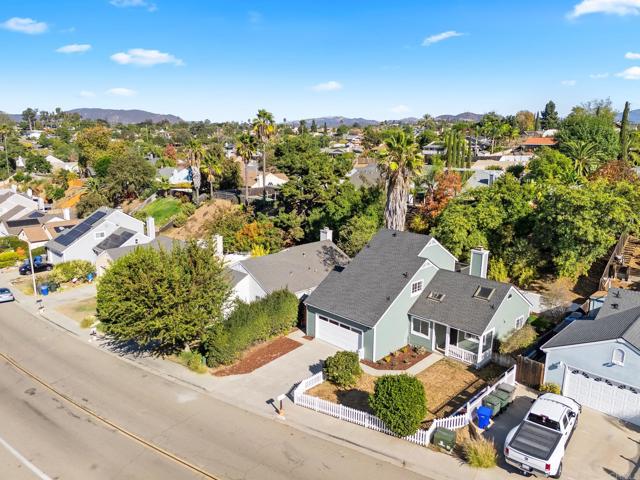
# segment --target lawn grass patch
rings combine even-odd
[[[163,198],[160,198],[151,203],[141,210],[142,217],[150,216],[154,218],[155,222],[158,227],[165,225],[171,219],[181,212],[181,203],[178,199],[171,197],[167,197]]]
[[[82,326],[82,322],[88,317],[91,316],[95,317],[96,313],[96,297],[92,297],[87,299],[82,300],[62,305],[56,308],[58,312],[78,322]],[[84,328],[89,328],[87,327],[81,327]]]

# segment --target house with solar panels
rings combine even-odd
[[[97,256],[104,251],[110,249],[133,245],[141,245],[151,242],[155,237],[155,225],[153,217],[149,217],[145,223],[117,209],[102,207],[88,217],[45,244],[48,260],[52,265],[72,260],[86,260],[95,264]]]
[[[339,269],[334,269],[306,299],[306,334],[344,349],[357,352],[362,359],[377,361],[407,345],[418,346],[475,366],[481,366],[490,361],[494,345],[525,325],[532,307],[531,303],[514,285],[487,279],[489,252],[481,248],[471,250],[471,264],[463,269],[455,257],[433,237],[409,232],[381,229],[350,263]]]

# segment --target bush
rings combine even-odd
[[[55,266],[49,276],[49,279],[54,282],[60,284],[68,282],[75,278],[82,280],[86,279],[87,275],[95,270],[93,266],[90,262],[83,260],[73,260],[65,262],[55,265]]]
[[[466,440],[463,444],[463,449],[465,457],[470,466],[477,468],[491,468],[497,466],[497,453],[494,443],[482,437],[478,437],[478,438]]]
[[[96,316],[94,315],[89,315],[87,316],[81,320],[80,324],[80,328],[87,329],[85,328],[90,328],[96,321]]]
[[[184,226],[187,222],[189,217],[184,213],[186,212],[181,212],[177,214],[173,220],[173,226],[177,228]]]
[[[267,340],[273,337],[287,332],[296,325],[298,313],[298,300],[296,296],[287,290],[280,290],[250,304],[239,302],[234,310],[226,320],[214,324],[209,330],[206,341],[206,352],[207,364],[211,367],[233,363],[243,351],[253,345]]]
[[[19,259],[18,253],[11,251],[6,251],[1,253],[0,254],[0,268],[11,267],[9,266],[14,266]]]
[[[32,250],[32,255],[33,257],[40,256],[44,256],[46,253],[46,248],[43,246],[39,247],[38,247]]]
[[[189,351],[185,351],[180,352],[179,359],[180,363],[196,373],[205,373],[207,369],[202,356],[199,352]]]
[[[561,394],[561,388],[558,384],[552,383],[544,383],[539,387],[539,391],[541,392],[548,393]]]
[[[363,372],[360,366],[358,354],[355,352],[345,351],[341,351],[329,357],[325,361],[324,370],[327,380],[341,388],[347,388],[354,387],[361,376]]]
[[[427,412],[425,393],[423,384],[416,378],[405,374],[399,375],[386,375],[379,378],[375,383],[374,392],[369,398],[369,404],[376,416],[380,418],[390,430],[399,436],[403,437],[414,434],[418,429]]]
[[[26,251],[28,246],[27,242],[21,240],[16,236],[8,236],[0,238],[0,251],[11,250],[9,251],[14,251],[20,248]]]
[[[504,354],[512,354],[519,353],[534,344],[538,337],[538,335],[534,327],[528,324],[527,324],[520,329],[513,331],[505,340],[500,343],[499,353]]]

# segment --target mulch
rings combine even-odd
[[[243,354],[242,358],[232,365],[214,370],[212,373],[215,376],[226,376],[250,373],[259,368],[301,346],[302,344],[287,337],[280,337],[253,347]]]
[[[406,370],[430,355],[430,352],[419,354],[413,349],[409,348],[405,354],[402,350],[399,350],[392,355],[389,362],[382,360],[375,362],[367,360],[361,360],[361,363],[377,370]]]

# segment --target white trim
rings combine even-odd
[[[482,341],[481,342],[481,346],[479,350],[479,356],[482,356],[484,345],[484,337],[490,333],[492,334],[491,341],[492,339],[492,346],[493,348],[493,343],[496,338],[495,333],[495,327],[492,327],[492,328],[484,332],[480,337]]]
[[[615,339],[610,339],[598,341],[579,343],[580,344],[563,345],[552,347],[545,347],[544,345],[540,347],[542,351],[555,350],[567,348],[579,347],[583,347],[589,345],[597,345],[613,343],[620,344],[624,345],[637,354],[640,355],[640,349],[639,349],[628,343],[625,339],[621,338]]]
[[[515,327],[516,329],[520,329],[524,327],[526,323],[526,321],[525,316],[521,315],[522,316],[517,317],[515,321]],[[521,321],[522,321],[522,325],[518,326],[518,322]]]
[[[411,334],[430,340],[431,340],[431,333],[433,326],[432,322],[431,321],[422,319],[418,317],[410,316],[410,330]],[[422,332],[416,331],[414,329],[413,321],[415,320],[428,324],[428,334],[424,335]]]
[[[433,237],[431,239],[423,249],[420,253],[419,255],[421,255],[427,247],[430,247],[436,245],[442,247],[442,248],[450,257],[454,259],[455,262],[458,262],[458,259],[447,249],[439,242]]]
[[[533,308],[533,304],[528,300],[524,294],[520,292],[520,290],[513,286],[511,286],[511,287],[507,293],[507,297],[508,299],[508,295],[512,290],[516,292],[521,298],[525,300],[525,302],[531,307],[529,308]]]

